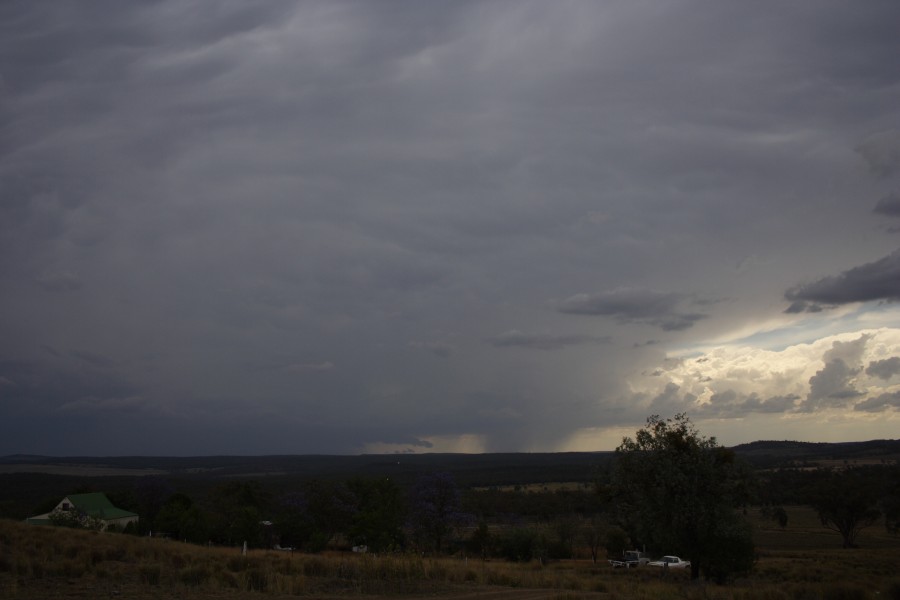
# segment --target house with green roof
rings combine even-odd
[[[140,515],[115,507],[104,493],[86,493],[84,494],[71,494],[62,499],[52,511],[26,519],[27,523],[41,525],[51,525],[55,515],[70,516],[81,521],[94,520],[100,524],[100,529],[104,530],[112,526],[122,530],[130,523],[137,523]]]

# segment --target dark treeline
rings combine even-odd
[[[412,550],[422,552],[472,551],[484,555],[502,552],[514,559],[527,559],[538,553],[545,557],[563,558],[571,556],[577,533],[573,520],[588,521],[604,511],[594,484],[572,486],[556,490],[546,487],[535,489],[461,488],[448,472],[424,474],[407,486],[386,478],[314,479],[287,486],[259,480],[233,480],[189,491],[174,480],[160,476],[147,476],[102,490],[88,484],[70,488],[68,494],[103,490],[116,506],[138,513],[141,521],[126,533],[169,537],[198,544],[239,545],[246,541],[251,547],[290,547],[314,553],[329,548],[347,549],[362,545],[375,552]],[[35,514],[50,511],[62,495],[51,495],[29,512]],[[497,531],[512,532],[517,549],[503,548],[504,536]],[[553,532],[549,539],[538,539],[537,530],[549,530]],[[550,554],[536,547],[546,545]]]

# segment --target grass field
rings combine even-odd
[[[900,539],[888,535],[881,526],[863,531],[858,549],[841,550],[839,536],[822,528],[809,508],[792,507],[785,530],[749,514],[756,523],[758,558],[754,574],[725,586],[689,582],[686,573],[663,573],[651,569],[613,570],[604,562],[596,565],[587,560],[521,564],[450,557],[434,559],[410,555],[375,556],[346,553],[308,555],[256,550],[244,556],[235,548],[207,548],[165,540],[33,526],[11,521],[0,521],[0,598],[225,598],[350,597],[385,598],[390,597],[504,600],[583,599],[653,600],[671,598],[726,600],[900,599]]]

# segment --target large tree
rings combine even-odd
[[[357,545],[366,545],[370,551],[377,552],[400,549],[403,544],[403,528],[406,508],[399,486],[389,478],[375,479],[354,478],[348,482],[347,486],[353,497],[354,508],[347,536]]]
[[[816,495],[812,502],[823,526],[839,533],[842,539],[842,547],[847,548],[856,547],[856,540],[861,530],[876,523],[881,514],[877,507],[879,499],[876,479],[872,472],[857,468],[828,472],[816,490]]]
[[[691,561],[691,578],[696,579],[702,574],[720,580],[750,568],[753,560],[753,548],[749,530],[736,509],[748,499],[748,472],[736,462],[733,452],[718,445],[716,439],[701,436],[685,414],[680,414],[669,420],[652,415],[632,439],[626,437],[616,451],[613,486],[619,518],[636,543],[641,543],[652,551],[679,555]]]

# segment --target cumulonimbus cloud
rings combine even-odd
[[[629,383],[636,393],[631,396],[628,403],[645,411],[661,413],[685,412],[704,418],[740,418],[753,414],[798,414],[837,411],[878,412],[900,408],[898,385],[895,375],[900,375],[900,356],[892,356],[900,347],[900,330],[884,328],[826,337],[811,344],[797,344],[781,350],[768,350],[725,346],[708,350],[699,357],[681,360]]]

